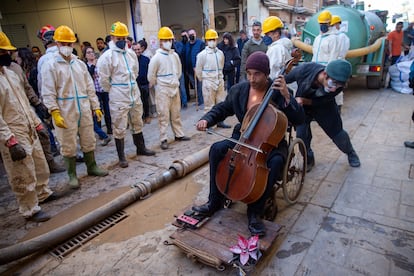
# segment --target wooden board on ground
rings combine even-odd
[[[198,229],[180,228],[175,231],[170,237],[172,239],[172,243],[184,251],[187,255],[190,258],[214,267],[220,270],[224,270],[227,265],[231,265],[231,261],[233,258],[233,253],[228,249],[232,246],[237,244],[238,238],[238,234],[247,238],[251,237],[248,228],[248,223],[246,214],[242,214],[231,209],[222,209],[214,214],[211,218]],[[281,228],[278,224],[264,220],[266,231],[266,236],[259,239],[259,247],[262,254],[266,254],[267,250],[276,239]]]

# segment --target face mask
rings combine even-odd
[[[182,36],[182,43],[185,43],[183,44],[187,43],[188,39],[187,36]]]
[[[39,52],[35,52],[32,54],[36,57],[37,57],[41,54]]]
[[[326,33],[329,29],[328,25],[326,24],[321,24],[320,27],[320,29],[322,33]]]
[[[116,47],[118,47],[120,49],[125,49],[126,43],[126,41],[124,40],[119,40],[121,41],[116,41],[115,43]]]
[[[189,35],[189,37],[190,41],[194,41],[195,40],[195,36],[193,35]]]
[[[217,47],[216,46],[216,42],[214,41],[208,41],[208,47],[213,48]]]
[[[0,66],[10,66],[10,65],[12,61],[11,56],[8,54],[3,54],[5,55],[0,55]]]
[[[73,48],[68,46],[60,46],[59,49],[59,51],[63,56],[68,57],[72,54],[73,50]]]
[[[162,45],[165,50],[170,50],[172,46],[172,43],[169,41],[165,42],[163,42]]]

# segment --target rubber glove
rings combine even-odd
[[[44,128],[42,124],[38,124],[40,125],[36,126],[36,131],[39,137],[39,139],[43,138],[44,139],[48,141],[49,141],[49,135],[48,131]]]
[[[57,127],[64,128],[68,128],[63,117],[61,115],[59,110],[58,109],[51,111],[52,116]]]
[[[94,110],[96,118],[97,116],[97,121],[100,122],[103,116],[102,111],[100,109],[95,109],[97,110]]]
[[[23,159],[26,157],[26,153],[23,147],[19,144],[18,145],[17,139],[13,136],[7,141],[6,145],[9,149],[10,154],[13,161],[18,161]]]

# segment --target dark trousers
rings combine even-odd
[[[108,138],[108,136],[102,129],[99,125],[99,121],[98,123],[97,118],[94,114],[93,118],[94,126],[94,130],[97,135],[98,133],[98,135],[100,139],[104,139]]]
[[[333,141],[343,153],[348,153],[352,150],[352,146],[348,135],[343,129],[342,119],[339,113],[338,107],[334,99],[320,107],[310,107],[305,106],[305,123],[302,124],[296,127],[296,131],[297,137],[302,139],[304,142],[308,152],[308,157],[312,154],[311,145],[312,135],[310,123],[315,120],[323,130]]]
[[[187,72],[188,78],[194,88],[196,84],[197,86],[197,96],[198,104],[199,106],[204,104],[203,96],[202,91],[202,82],[197,79],[196,83],[195,84],[195,79],[194,72]]]
[[[143,104],[143,119],[150,117],[150,113],[149,92],[149,85],[138,85],[139,87],[141,98],[141,100]]]
[[[224,77],[227,81],[227,92],[229,91],[231,87],[235,84],[235,72],[234,70],[232,71],[228,71],[224,72]]]
[[[110,112],[109,103],[109,93],[107,92],[100,92],[96,93],[100,102],[101,108],[104,114],[104,117],[107,130],[107,134],[112,134],[112,124]],[[98,125],[100,126],[100,122]]]
[[[248,212],[252,212],[261,215],[265,212],[264,208],[266,200],[271,196],[273,190],[273,186],[278,179],[280,179],[281,173],[284,165],[285,159],[279,152],[275,151],[270,153],[267,159],[267,167],[270,168],[268,179],[264,194],[255,202],[248,205]],[[223,140],[215,143],[211,146],[209,154],[210,172],[210,186],[209,201],[217,202],[216,200],[224,201],[225,198],[223,194],[221,194],[216,185],[216,181],[215,179],[218,166],[220,161],[225,157],[227,152],[229,148],[234,148],[235,143],[227,140]]]
[[[235,79],[236,83],[239,83],[240,79],[241,64],[240,66],[239,64],[236,68],[236,81]]]

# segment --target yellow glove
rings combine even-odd
[[[63,117],[61,115],[59,110],[58,109],[51,111],[51,114],[54,120],[54,122],[57,127],[64,128],[68,128]]]
[[[100,122],[102,118],[103,115],[101,110],[99,109],[98,109],[94,110],[94,111],[97,118],[97,121]]]

